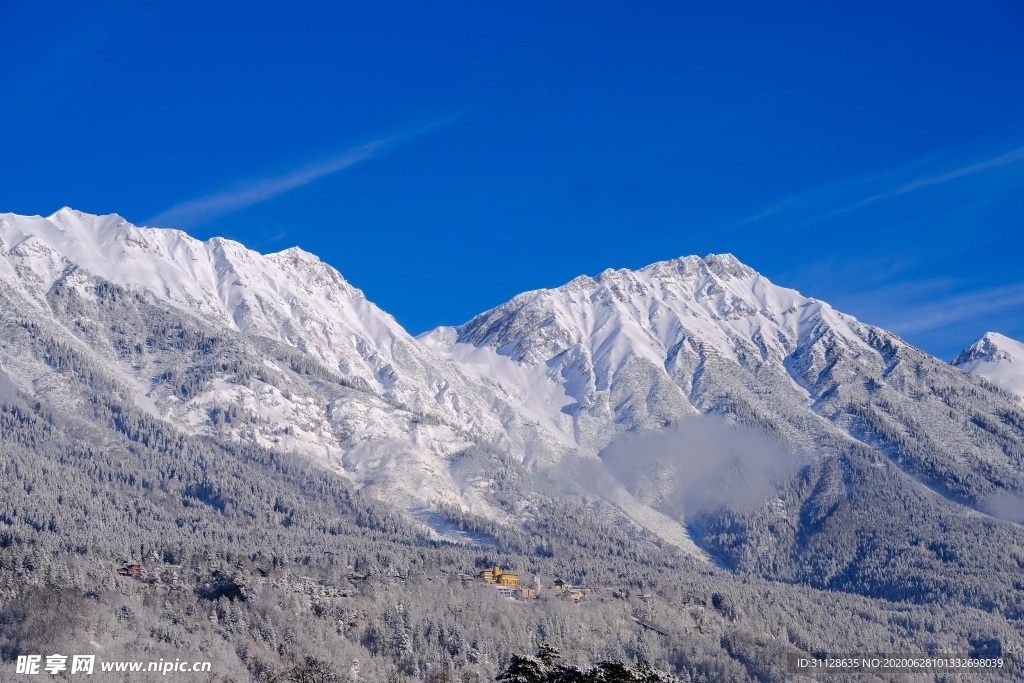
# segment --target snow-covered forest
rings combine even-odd
[[[109,660],[209,660],[208,681],[344,680],[349,681],[511,681],[548,646],[562,657],[536,675],[594,680],[782,681],[788,656],[838,652],[999,654],[1009,667],[994,677],[1017,678],[1022,663],[1024,415],[1017,395],[916,350],[895,336],[771,283],[731,257],[686,258],[636,271],[615,271],[519,297],[465,324],[414,339],[327,265],[299,250],[264,256],[223,240],[201,243],[181,233],[134,228],[121,219],[64,212],[49,219],[4,217],[0,283],[0,664],[7,669],[23,654],[83,653]],[[517,575],[518,587],[485,585],[478,574],[496,567]],[[942,674],[940,680],[971,680],[969,674]]]

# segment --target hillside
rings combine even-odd
[[[608,657],[645,661],[690,680],[781,680],[786,653],[1000,651],[1019,662],[1024,530],[1024,408],[1015,394],[974,373],[982,362],[1016,366],[1007,342],[988,335],[950,366],[884,331],[771,282],[730,255],[685,258],[573,280],[560,288],[525,293],[456,327],[443,327],[415,339],[328,264],[297,248],[265,256],[222,238],[201,242],[179,231],[139,228],[116,216],[93,216],[65,209],[47,218],[0,214],[0,454],[5,472],[0,493],[0,659],[51,647],[50,632],[87,650],[212,653],[231,678],[263,680],[310,654],[346,671],[357,658],[366,679],[427,678],[431,665],[472,678],[492,678],[511,658],[550,640],[582,667]],[[542,600],[511,603],[463,576],[497,564],[540,579]],[[557,576],[589,589],[578,605],[551,588]],[[133,577],[115,571],[136,561],[146,570]],[[69,608],[85,616],[61,621]]]

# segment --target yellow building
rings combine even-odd
[[[492,570],[481,570],[477,576],[487,584],[495,584],[503,587],[518,588],[518,575],[513,573],[503,572],[499,566],[495,566]]]

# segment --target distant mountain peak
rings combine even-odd
[[[1024,343],[996,332],[987,332],[958,355],[951,364],[968,372],[985,378],[997,385],[1024,398]]]
[[[606,287],[616,291],[626,287],[635,291],[645,292],[653,283],[671,280],[682,282],[710,278],[723,282],[760,276],[757,272],[732,255],[728,254],[710,254],[702,258],[694,255],[684,256],[669,260],[656,262],[635,270],[626,268],[614,269],[609,267],[595,276],[580,275],[567,283],[552,290],[544,289],[526,292],[515,297],[510,303],[520,304],[542,296],[557,293],[574,293]],[[709,292],[718,291],[712,286]]]
[[[1017,347],[1024,346],[1020,342],[999,333],[990,331],[986,333],[963,351],[952,361],[952,365],[959,366],[975,360],[982,359],[993,362],[1004,360],[1012,363],[1016,358],[1014,352]]]
[[[64,206],[46,217],[51,220],[57,219],[61,217],[69,216],[76,217],[89,215],[68,206]]]

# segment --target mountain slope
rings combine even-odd
[[[988,332],[963,351],[952,361],[952,365],[972,374],[982,377],[1024,399],[1024,343],[994,332]]]
[[[339,574],[335,562],[373,565],[406,577],[423,562],[458,573],[498,563],[586,582],[618,582],[662,597],[634,606],[650,619],[747,660],[760,636],[804,652],[841,643],[913,643],[922,653],[1013,646],[1024,605],[1019,578],[1024,562],[1024,409],[1009,393],[808,297],[776,285],[730,256],[691,257],[574,280],[561,288],[525,293],[457,328],[441,328],[415,340],[326,264],[298,249],[264,256],[222,239],[200,242],[178,232],[134,227],[116,216],[97,217],[64,210],[48,218],[0,215],[0,415],[3,419],[0,572],[12,600],[21,581],[49,587],[71,566],[75,590],[118,589],[113,553],[163,554],[166,566],[187,563],[203,604],[212,553],[259,585],[269,559],[296,581]],[[869,640],[821,640],[860,626],[811,627],[807,615],[823,603],[876,629]],[[81,546],[65,541],[84,511],[106,529],[121,524],[138,531]],[[707,598],[710,632],[695,604],[679,611],[691,588]],[[782,620],[762,609],[762,603],[798,605]],[[461,606],[461,581],[441,590]],[[350,623],[351,615],[327,610],[331,624]],[[274,545],[244,559],[261,538]],[[368,647],[377,642],[370,629],[357,640]],[[621,616],[631,643],[632,611]],[[210,624],[238,621],[225,611]],[[480,601],[464,611],[476,622]]]
[[[8,335],[3,360],[14,380],[45,397],[60,400],[62,391],[37,354],[19,352],[16,344],[31,344],[33,335],[61,344],[116,377],[141,406],[201,434],[230,430],[232,437],[314,456],[359,482],[379,484],[393,500],[409,508],[433,495],[456,505],[473,496],[450,478],[444,459],[476,443],[495,443],[529,458],[551,459],[562,445],[523,420],[497,396],[481,390],[453,366],[424,351],[391,316],[378,309],[328,265],[296,248],[265,256],[218,237],[203,243],[175,230],[137,228],[116,215],[94,217],[65,208],[48,218],[0,215],[0,280],[7,324],[25,333]],[[226,410],[236,413],[235,428],[221,416]]]
[[[86,409],[95,390],[127,396],[139,407],[186,430],[306,455],[429,522],[429,510],[453,508],[511,525],[519,524],[524,511],[501,508],[493,474],[498,465],[465,467],[465,455],[480,452],[510,455],[525,464],[544,469],[569,454],[593,458],[566,437],[522,411],[504,387],[484,382],[427,350],[332,268],[299,248],[265,256],[218,237],[203,243],[179,231],[135,227],[117,215],[94,216],[64,208],[48,218],[0,215],[0,320],[8,332],[0,342],[0,361],[17,385],[46,400]],[[608,510],[628,526],[636,520],[663,540],[694,550],[683,527],[617,489]],[[113,378],[114,384],[101,388],[77,383],[67,369]]]
[[[730,255],[661,262],[636,271],[606,271],[595,278],[581,277],[557,289],[528,292],[455,328],[442,328],[421,337],[422,343],[482,376],[500,376],[533,402],[547,403],[549,418],[583,447],[600,450],[623,432],[662,428],[695,413],[722,413],[770,432],[794,450],[835,453],[834,438],[843,443],[864,442],[889,457],[902,468],[961,499],[978,503],[996,487],[1023,490],[1017,406],[973,379],[902,341],[895,335],[838,312],[826,304],[774,284]],[[978,427],[975,413],[997,415],[991,429]],[[517,374],[504,370],[507,359],[517,364]],[[905,448],[908,441],[927,446],[923,450]]]
[[[456,360],[469,352],[467,347],[486,348],[528,367],[543,367],[547,379],[560,387],[570,399],[558,419],[582,444],[601,449],[616,432],[657,428],[708,408],[708,381],[719,383],[734,365],[772,374],[772,381],[792,413],[809,404],[806,382],[793,355],[798,347],[808,347],[825,336],[853,356],[872,352],[857,332],[862,326],[823,303],[774,285],[730,255],[682,258],[634,270],[605,271],[595,278],[583,276],[557,289],[528,292],[467,322],[452,334],[441,330],[422,336],[421,340]]]
[[[507,476],[504,457],[544,474],[556,489],[585,497],[629,533],[646,532],[695,553],[691,533],[728,565],[777,574],[810,571],[800,558],[816,555],[823,530],[875,525],[871,505],[937,505],[949,515],[1005,514],[1001,501],[1024,496],[1024,418],[1019,404],[990,385],[923,353],[894,336],[769,281],[730,255],[686,258],[574,280],[563,287],[523,294],[457,328],[442,328],[415,340],[326,264],[298,249],[264,256],[222,239],[200,242],[176,231],[136,228],[117,216],[90,216],[65,209],[48,218],[0,216],[1,364],[17,385],[46,400],[86,411],[99,394],[127,397],[139,407],[188,431],[308,456],[444,531],[434,512],[457,510],[515,528],[542,506],[540,481]],[[706,439],[704,462],[725,463],[781,447],[790,460],[771,474],[786,480],[776,503],[739,512],[750,533],[722,535],[722,509],[696,509],[678,494],[696,478],[693,462],[671,460],[674,452],[688,452],[688,420],[698,415],[722,416],[721,440]],[[683,436],[654,455],[621,455],[627,434],[670,428]],[[824,575],[853,582],[865,546]],[[763,434],[763,449],[730,434],[737,427]],[[614,477],[596,458],[611,445],[617,446]],[[894,486],[889,501],[876,501],[877,490]],[[790,548],[782,570],[777,548]]]
[[[3,215],[0,219],[3,258],[0,262],[0,276],[19,285],[38,302],[56,282],[77,288],[85,297],[90,276],[100,277],[114,284],[150,292],[154,297],[217,327],[228,327],[250,336],[264,337],[299,348],[351,380],[389,398],[418,400],[419,385],[436,378],[421,376],[438,366],[410,345],[407,333],[390,317],[367,300],[362,292],[348,284],[339,273],[313,255],[296,248],[264,256],[231,241],[215,238],[203,243],[179,231],[135,227],[117,215],[92,216],[65,208],[47,218]],[[441,410],[451,405],[434,401]]]
[[[931,555],[907,562],[907,549],[918,545],[922,528],[944,528],[959,557],[969,557],[972,534],[986,533],[994,515],[1017,522],[1024,492],[1024,411],[1009,395],[905,343],[895,335],[838,312],[826,304],[774,284],[731,256],[711,255],[666,261],[638,270],[606,271],[595,278],[581,277],[559,288],[525,293],[455,328],[442,328],[422,336],[420,341],[443,357],[464,363],[467,372],[513,384],[533,411],[546,403],[549,419],[581,446],[613,456],[624,483],[637,498],[685,522],[707,549],[733,568],[840,589],[909,596],[914,581],[961,585],[960,571]],[[727,425],[745,426],[784,446],[801,465],[801,473],[754,510],[694,509],[673,492],[705,469],[708,459],[742,464],[771,448],[751,448],[696,440],[688,421],[693,414],[720,415]],[[679,437],[634,442],[629,433],[676,429]],[[634,464],[623,469],[623,450]]]
[[[343,673],[358,659],[360,679],[372,683],[394,681],[397,673],[425,679],[441,662],[455,671],[447,680],[494,679],[512,654],[531,652],[539,641],[554,644],[568,661],[643,660],[691,681],[784,680],[786,655],[855,648],[864,652],[1002,651],[1012,672],[1019,671],[1024,646],[1014,622],[994,610],[964,606],[946,596],[928,605],[896,603],[732,574],[630,538],[577,504],[551,499],[543,526],[500,530],[501,549],[434,542],[407,519],[306,460],[256,446],[183,433],[112,396],[96,401],[95,412],[117,417],[109,425],[93,415],[46,404],[11,389],[0,377],[0,624],[0,665],[13,669],[20,652],[95,652],[100,662],[146,658],[211,660],[218,680],[272,680],[311,655]],[[545,579],[542,599],[525,602],[502,599],[492,588],[463,580],[462,573],[493,564]],[[579,604],[550,586],[555,576],[593,588]],[[976,578],[979,593],[991,592],[992,565]],[[1008,548],[1013,538],[979,538],[983,548]],[[142,571],[131,577],[116,571],[129,559],[140,561]],[[625,600],[604,597],[606,586],[626,590]],[[665,631],[665,636],[643,628],[637,617]],[[110,379],[92,375],[98,391]]]

